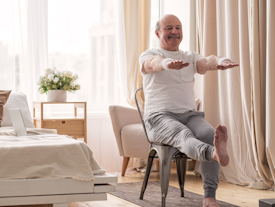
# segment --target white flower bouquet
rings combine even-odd
[[[52,90],[66,90],[70,92],[73,92],[80,89],[80,85],[77,83],[76,82],[78,78],[78,75],[76,74],[73,75],[73,73],[69,71],[59,71],[55,69],[57,68],[50,69],[52,68],[48,68],[45,70],[45,74],[44,76],[40,76],[38,84],[39,85],[39,89],[38,89],[41,94],[46,93],[47,95],[47,91]]]

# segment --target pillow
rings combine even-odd
[[[0,90],[0,126],[1,128],[1,124],[3,117],[4,112],[3,107],[6,103],[8,99],[11,92],[11,90]]]
[[[12,126],[12,124],[8,109],[11,108],[19,108],[21,111],[25,125],[28,128],[35,128],[34,124],[33,124],[31,115],[29,109],[27,101],[27,98],[25,94],[21,92],[12,92],[7,102],[4,106],[4,114],[2,122],[2,127],[7,127]]]

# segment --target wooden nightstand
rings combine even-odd
[[[34,124],[36,128],[40,128],[57,129],[57,133],[60,134],[65,134],[72,137],[76,139],[79,138],[84,138],[84,142],[87,143],[87,129],[86,124],[87,118],[86,120],[87,115],[86,108],[86,102],[33,102],[33,117]],[[44,118],[44,105],[48,105],[51,104],[69,104],[74,105],[74,116],[70,117],[56,117]],[[77,114],[77,109],[79,108],[83,108],[84,112],[84,117],[78,117]],[[37,108],[40,112],[40,117],[36,117],[36,110]]]

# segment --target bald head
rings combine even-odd
[[[160,47],[166,50],[175,51],[179,50],[179,45],[182,39],[182,26],[180,20],[174,15],[169,14],[162,17],[156,24],[156,28],[155,33],[158,38],[159,38],[160,42]]]
[[[164,21],[168,19],[173,19],[178,21],[178,23],[179,21],[181,26],[181,23],[177,16],[171,14],[167,14],[165,15],[160,19],[156,22],[155,29],[159,31],[160,31],[162,21],[164,20]]]

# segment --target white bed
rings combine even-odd
[[[4,180],[0,181],[0,206],[28,205],[41,204],[53,204],[54,207],[68,206],[68,202],[87,201],[103,200],[107,200],[107,192],[115,191],[115,186],[109,183],[117,183],[117,177],[108,173],[103,175],[95,175],[94,181],[80,181],[72,179],[36,179]]]
[[[106,200],[107,198],[107,192],[114,191],[117,180],[117,176],[105,172],[96,161],[93,157],[93,153],[85,143],[63,135],[57,135],[55,130],[27,128],[28,136],[22,137],[16,137],[14,133],[13,128],[9,127],[9,121],[4,112],[2,126],[0,129],[0,206],[28,205],[41,204],[52,204],[56,207],[68,206],[68,202]],[[9,107],[14,107],[17,101],[20,107],[24,106],[26,100],[21,101],[17,94],[15,93],[10,96],[12,103],[7,102],[5,111]],[[25,106],[23,114],[23,119],[31,119],[29,111]],[[51,134],[51,136],[34,137],[38,134]],[[32,127],[31,121],[24,120],[28,127]]]

